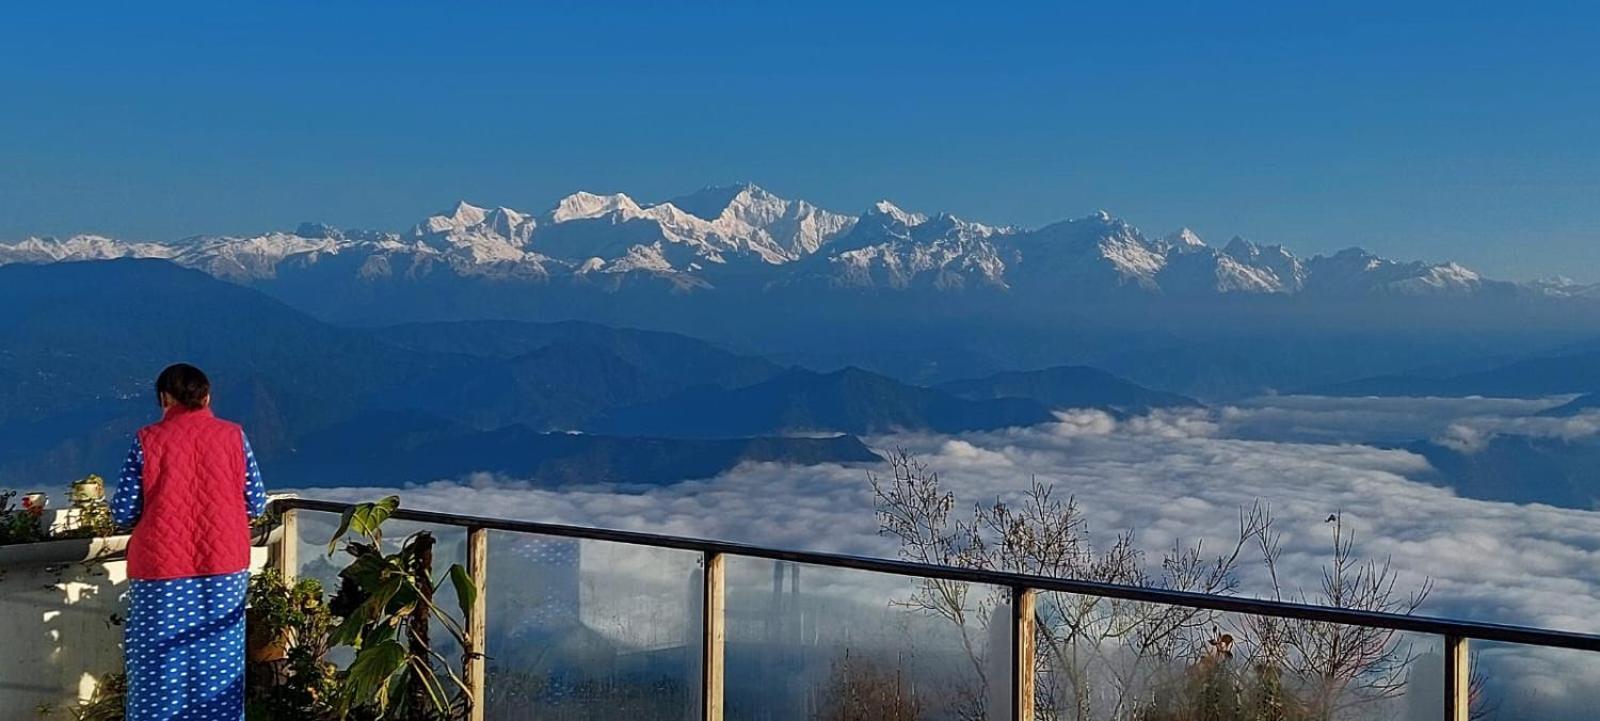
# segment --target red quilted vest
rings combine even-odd
[[[142,509],[128,548],[128,574],[131,578],[152,580],[234,573],[248,568],[250,551],[249,528],[244,489],[246,473],[242,431],[238,425],[216,418],[209,409],[192,410],[173,405],[159,422],[144,428],[137,434],[144,453],[142,484]]]

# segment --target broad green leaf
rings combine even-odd
[[[380,618],[386,615],[390,615],[387,610],[391,601],[402,586],[404,580],[400,578],[389,578],[378,585],[363,604],[363,613],[370,618]]]
[[[391,640],[361,649],[356,655],[350,666],[344,679],[346,694],[357,706],[376,699],[382,704],[382,690],[389,684],[389,679],[405,666],[407,653],[400,643]]]
[[[378,586],[389,569],[386,559],[371,550],[369,545],[352,543],[348,546],[355,555],[354,559],[340,572],[340,576],[348,578],[353,581],[362,589],[369,592]]]
[[[377,502],[359,504],[352,519],[352,527],[359,533],[375,540],[381,537],[381,526],[393,513],[399,506],[400,498],[396,495],[391,495]]]
[[[368,634],[364,640],[369,644],[378,644],[394,640],[395,639],[396,629],[391,626],[380,625],[376,627]]]
[[[346,618],[329,635],[329,646],[350,646],[359,648],[362,644],[361,630],[369,621],[369,617],[364,606],[359,607]]]
[[[338,542],[348,531],[350,527],[356,507],[352,507],[346,509],[341,515],[340,523],[335,533],[330,539],[328,546],[328,554],[331,556],[335,553]]]
[[[462,619],[470,620],[472,614],[471,610],[476,602],[478,591],[477,587],[466,568],[459,564],[451,564],[448,573],[455,592]]]

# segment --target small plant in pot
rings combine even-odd
[[[14,502],[18,494],[14,490],[0,491],[0,545],[31,543],[48,540],[49,535],[43,523],[45,504],[42,494],[29,494],[23,497],[20,502]]]
[[[248,595],[246,646],[247,664],[247,718],[251,721],[315,721],[336,718],[333,703],[337,693],[337,675],[335,667],[325,659],[329,646],[329,636],[335,622],[326,605],[321,584],[313,579],[302,579],[290,586],[278,571],[270,568],[251,579]]]
[[[68,528],[55,534],[58,539],[110,537],[117,534],[118,530],[106,499],[104,481],[99,475],[91,474],[72,484],[69,496],[71,507]]]
[[[250,660],[260,662],[283,659],[292,645],[308,645],[319,651],[325,651],[327,635],[332,623],[326,607],[320,582],[313,579],[302,579],[290,587],[277,569],[266,569],[251,579],[248,595],[247,622],[248,629],[247,648]]]

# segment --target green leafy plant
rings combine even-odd
[[[125,700],[127,689],[126,674],[120,673],[106,675],[99,683],[94,694],[89,700],[80,702],[77,706],[69,707],[65,710],[76,721],[125,721]],[[55,708],[47,705],[39,709],[40,716],[47,716],[55,711]]]
[[[46,510],[42,501],[30,505],[26,496],[20,504],[13,504],[19,493],[11,490],[0,491],[0,545],[32,543],[54,540],[107,537],[116,535],[118,531],[104,493],[104,481],[97,475],[92,474],[73,483],[71,526],[62,530],[51,531],[43,516]]]
[[[117,534],[118,530],[105,497],[104,480],[94,473],[72,484],[72,505],[76,511],[73,527],[54,533],[51,537],[63,539],[107,537]]]
[[[24,505],[13,505],[13,501],[18,495],[16,491],[6,490],[0,492],[0,545],[40,542],[48,539],[49,535],[42,522],[43,507],[28,507]]]
[[[1206,650],[1176,677],[1164,679],[1156,685],[1150,698],[1131,714],[1139,721],[1316,721],[1327,717],[1313,714],[1285,687],[1282,669],[1273,664],[1236,659],[1234,655],[1234,636],[1214,630],[1215,637],[1206,642]]]
[[[337,695],[337,669],[326,660],[334,619],[325,601],[321,583],[313,579],[303,579],[290,586],[276,569],[267,569],[251,579],[248,594],[246,653],[247,657],[246,713],[250,721],[318,721],[335,718],[334,701]]]
[[[472,702],[462,670],[474,655],[466,651],[457,664],[436,651],[429,633],[435,620],[464,649],[471,648],[463,620],[479,592],[462,565],[453,563],[444,575],[455,588],[460,618],[433,602],[439,582],[432,577],[434,537],[426,531],[408,535],[393,553],[385,552],[382,527],[400,505],[398,495],[355,506],[345,513],[328,549],[331,556],[341,548],[352,560],[340,573],[341,585],[329,608],[344,620],[332,631],[331,644],[355,649],[355,657],[343,674],[337,706],[342,718],[363,709],[379,718],[409,721],[437,721],[464,718]]]

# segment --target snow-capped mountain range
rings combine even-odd
[[[92,235],[34,238],[0,244],[0,263],[39,263],[131,257],[162,258],[236,282],[267,283],[286,271],[341,259],[359,279],[405,278],[446,271],[458,276],[535,281],[588,280],[642,278],[662,280],[678,291],[708,291],[728,282],[753,281],[766,288],[805,287],[901,290],[1032,289],[1075,293],[1118,290],[1155,294],[1243,294],[1374,293],[1406,295],[1470,294],[1491,287],[1507,287],[1459,265],[1393,261],[1353,248],[1328,256],[1299,257],[1278,245],[1259,245],[1236,237],[1218,248],[1186,228],[1156,239],[1104,211],[1031,230],[986,225],[943,214],[928,216],[879,201],[857,217],[829,211],[802,200],[786,200],[750,183],[709,188],[659,203],[643,204],[624,194],[573,193],[542,214],[461,203],[401,233],[334,229],[317,223],[251,237],[199,236],[168,242],[129,242]],[[1549,282],[1522,287],[1540,295],[1594,295],[1594,288]]]

